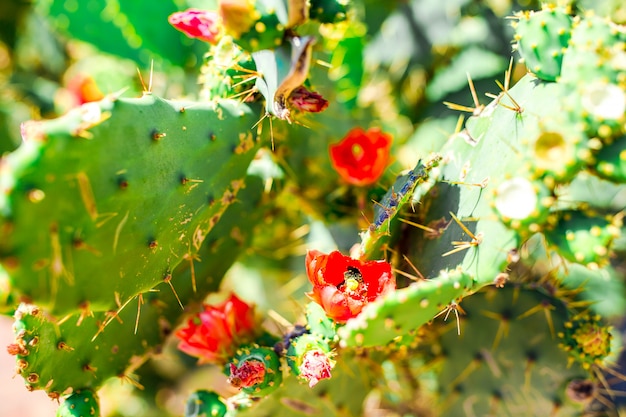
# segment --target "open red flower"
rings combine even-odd
[[[361,186],[373,184],[377,181],[384,171],[389,161],[390,151],[392,139],[391,136],[376,128],[372,128],[366,131],[359,127],[356,127],[349,131],[347,135],[337,144],[330,145],[330,154],[333,167],[345,181],[353,185]]]
[[[196,38],[207,42],[213,44],[217,43],[221,34],[222,28],[221,19],[218,13],[214,11],[206,11],[195,9],[189,9],[185,11],[173,13],[169,16],[168,21],[171,25],[191,38]]]
[[[395,289],[395,279],[391,271],[391,265],[384,261],[362,261],[345,256],[338,251],[324,254],[316,250],[306,252],[306,270],[308,278],[313,285],[313,290],[307,295],[324,309],[326,315],[339,323],[343,323],[359,314],[365,305],[387,292]]]
[[[216,306],[204,305],[204,310],[188,321],[185,327],[175,333],[180,340],[178,348],[187,354],[199,358],[199,363],[205,363],[224,364],[228,362],[242,343],[250,339],[256,331],[253,307],[245,303],[232,293],[230,298]]]

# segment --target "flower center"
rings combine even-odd
[[[358,144],[354,144],[351,149],[353,156],[355,159],[355,160],[359,161],[363,156],[365,152],[362,146]]]
[[[367,284],[363,280],[362,274],[358,268],[349,265],[344,273],[344,281],[337,286],[338,289],[346,294],[353,296],[363,296],[367,291]]]

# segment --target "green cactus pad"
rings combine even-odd
[[[185,417],[224,417],[228,411],[226,405],[219,396],[219,395],[214,392],[205,390],[198,390],[191,395],[187,401],[185,412]]]
[[[96,393],[91,390],[77,390],[63,401],[57,410],[56,417],[99,417],[100,415],[99,401]]]
[[[463,305],[466,314],[461,316],[461,336],[457,334],[456,328],[451,325],[441,328],[442,334],[437,343],[441,356],[435,360],[440,390],[439,415],[443,417],[500,415],[508,410],[524,410],[523,415],[549,415],[557,409],[558,415],[567,416],[580,415],[581,405],[571,403],[566,396],[566,386],[572,379],[588,379],[592,375],[579,366],[571,364],[566,353],[560,349],[555,341],[558,333],[564,331],[568,315],[565,305],[559,300],[535,291],[508,286],[502,289],[489,288],[464,300]]]
[[[135,383],[134,371],[153,353],[159,352],[165,340],[185,315],[179,304],[179,300],[185,303],[185,308],[189,309],[203,300],[207,293],[217,290],[224,274],[237,257],[249,245],[255,225],[261,221],[266,211],[260,204],[263,185],[259,178],[248,177],[247,186],[238,196],[238,200],[227,209],[224,221],[219,222],[208,235],[196,258],[187,260],[179,265],[173,272],[172,287],[164,283],[158,286],[152,291],[137,296],[124,306],[108,312],[89,315],[77,313],[68,317],[61,323],[50,319],[38,307],[23,305],[17,310],[14,328],[16,336],[15,345],[26,347],[17,356],[17,368],[31,390],[44,389],[52,396],[58,396],[69,389],[78,387],[96,389],[114,376]],[[193,287],[194,277],[196,284],[195,292]]]
[[[137,99],[109,99],[85,105],[56,120],[29,123],[24,127],[25,144],[3,161],[0,177],[0,260],[10,276],[14,287],[22,298],[49,309],[52,314],[61,315],[79,311],[107,311],[169,279],[174,268],[186,258],[194,256],[207,235],[244,185],[244,175],[259,143],[251,129],[258,117],[249,107],[230,101],[207,104],[172,102],[148,95]]]
[[[105,0],[96,0],[91,3],[80,2],[70,3],[60,0],[37,3],[38,12],[43,16],[49,17],[53,26],[79,40],[90,42],[105,52],[133,60],[149,66],[151,59],[164,59],[174,65],[184,65],[192,56],[196,55],[191,47],[192,43],[183,41],[183,36],[167,24],[168,16],[178,10],[178,3],[171,0],[162,1],[148,6],[141,2],[117,2],[111,3]]]
[[[471,294],[474,284],[471,276],[458,270],[452,270],[441,274],[433,279],[417,282],[406,288],[399,289],[367,305],[357,317],[349,320],[338,332],[341,346],[360,346],[364,347],[387,344],[395,338],[415,330],[449,308],[453,303],[457,303],[464,297]]]
[[[528,12],[518,15],[518,20],[514,24],[516,32],[517,49],[524,60],[528,69],[542,79],[549,81],[554,81],[560,76],[564,50],[568,44],[571,34],[572,19],[565,10],[551,6],[537,12]]]

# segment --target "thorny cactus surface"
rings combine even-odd
[[[41,389],[60,402],[58,416],[100,415],[100,398],[111,415],[138,415],[106,395],[121,388],[111,378],[127,381],[143,415],[229,416],[342,415],[486,416],[491,415],[619,415],[617,384],[625,378],[617,363],[620,336],[613,327],[626,308],[624,281],[626,182],[626,31],[609,2],[595,13],[564,4],[538,6],[537,10],[493,9],[460,1],[455,22],[444,20],[443,5],[335,1],[221,0],[212,9],[168,10],[171,25],[206,45],[195,100],[165,100],[145,90],[141,98],[124,98],[116,92],[80,106],[55,119],[23,123],[21,145],[0,160],[0,299],[3,313],[13,314],[15,339],[8,347],[29,390]],[[132,49],[146,28],[133,8],[121,11],[129,20],[123,43],[98,40],[86,26],[66,25],[71,34],[121,56],[140,54]],[[496,77],[495,90],[483,104],[475,89]],[[511,43],[488,42],[508,32],[516,53],[507,68]],[[485,38],[462,37],[453,27],[486,32]],[[428,30],[439,18],[455,37]],[[89,11],[81,7],[64,10],[63,15],[89,17]],[[445,103],[450,110],[470,113],[466,120],[442,112]],[[62,9],[61,2],[52,1],[47,11]],[[469,90],[458,83],[468,72]],[[212,376],[193,383],[191,375]],[[174,55],[169,63],[178,65],[183,57]]]

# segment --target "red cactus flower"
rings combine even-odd
[[[309,279],[313,285],[313,290],[307,295],[324,309],[326,315],[339,323],[343,323],[359,314],[365,305],[387,292],[395,289],[395,279],[391,271],[391,265],[384,261],[362,261],[345,256],[338,251],[326,254],[313,250],[306,253],[306,271]]]
[[[332,165],[342,178],[347,182],[353,185],[362,186],[373,184],[377,181],[384,171],[389,161],[390,149],[392,140],[391,136],[376,128],[372,128],[366,131],[359,127],[351,129],[346,136],[338,143],[330,146],[330,153]]]
[[[256,330],[256,325],[253,308],[232,294],[230,298],[216,306],[205,305],[204,310],[188,321],[185,327],[175,333],[180,340],[178,348],[187,354],[199,358],[199,363],[225,364],[231,359],[239,345],[252,338]]]
[[[327,108],[330,103],[319,94],[320,93],[309,91],[305,86],[300,86],[292,91],[289,97],[289,101],[292,107],[303,112],[317,113],[321,112]]]
[[[299,368],[300,376],[309,382],[309,387],[313,388],[321,379],[327,379],[331,377],[331,371],[334,365],[334,361],[329,356],[329,355],[321,350],[310,350],[305,353]]]
[[[195,9],[188,9],[188,10],[171,14],[168,18],[168,22],[178,30],[182,32],[191,38],[196,38],[212,44],[216,44],[220,37],[222,29],[221,20],[219,14],[214,11],[206,11]]]
[[[229,364],[230,374],[228,381],[231,385],[237,388],[247,388],[261,383],[265,380],[266,367],[262,362],[255,360],[248,360],[240,363],[238,366],[232,363]]]

